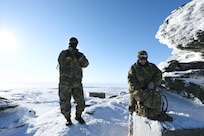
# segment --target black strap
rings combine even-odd
[[[159,95],[161,95],[162,103],[162,112],[166,113],[165,112],[167,111],[168,107],[168,101],[165,95],[161,94]],[[165,99],[166,103],[166,108],[164,110],[164,103],[163,99]]]

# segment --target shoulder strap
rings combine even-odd
[[[162,103],[162,112],[166,112],[168,108],[168,101],[165,95],[161,94],[159,95],[161,95]],[[166,108],[164,110],[164,104],[165,106],[164,99],[166,103]]]

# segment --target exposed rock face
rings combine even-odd
[[[173,49],[172,56],[165,62],[160,64],[160,69],[162,69],[163,73],[164,80],[166,81],[165,87],[171,90],[177,91],[179,93],[191,98],[196,97],[200,99],[204,104],[204,1],[196,0],[192,0],[192,1],[184,5],[173,11],[171,15],[168,17],[160,27],[158,33],[157,31],[156,38],[162,43],[167,45],[168,47]]]
[[[199,61],[199,62],[180,63],[179,62],[175,60],[176,61],[172,61],[168,62],[171,64],[167,67],[165,67],[164,73],[166,73],[166,75],[164,78],[166,82],[165,88],[166,87],[169,89],[177,91],[177,92],[186,96],[190,98],[192,97],[196,97],[198,98],[204,103],[204,62]],[[167,73],[171,73],[169,77]],[[202,81],[199,81],[200,80]]]
[[[14,108],[18,106],[17,104],[5,98],[1,97],[0,98],[0,111],[5,110],[10,108]]]
[[[174,60],[171,61],[167,63],[171,64],[167,67],[165,67],[165,72],[181,71],[184,71],[196,69],[204,69],[204,60],[203,62],[201,61],[185,63],[179,63],[178,61]]]
[[[197,84],[192,82],[187,82],[181,77],[176,78],[174,77],[165,77],[165,80],[167,84],[166,83],[166,88],[177,91],[179,93],[189,98],[193,98],[195,97],[199,98],[202,102],[203,104],[204,102],[204,86],[202,85]],[[201,73],[203,77],[204,75],[204,69],[203,71],[199,71],[199,73]],[[185,74],[182,76],[186,76],[193,75],[194,77],[194,74],[190,73],[189,75],[185,75]]]

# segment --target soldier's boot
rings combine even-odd
[[[85,124],[85,122],[83,118],[82,119],[81,114],[79,117],[79,115],[74,118],[81,124]]]
[[[70,118],[67,118],[66,126],[71,126],[72,124],[72,122]]]

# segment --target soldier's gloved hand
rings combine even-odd
[[[152,82],[151,81],[148,85],[148,89],[154,89],[154,83]]]

